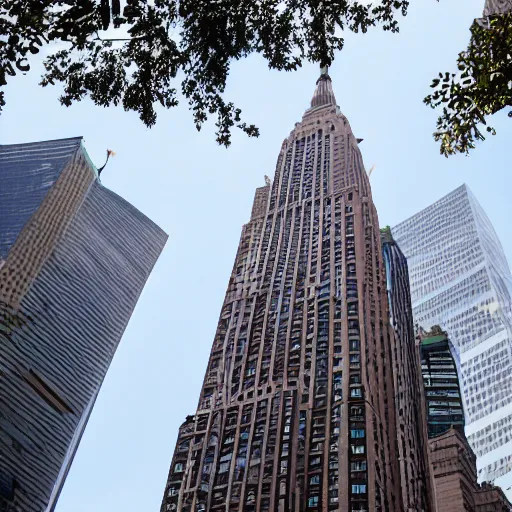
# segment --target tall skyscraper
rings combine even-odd
[[[416,344],[411,302],[407,260],[393,238],[389,226],[381,230],[381,236],[390,314],[390,323],[394,330],[393,355],[392,365],[394,378],[395,396],[396,424],[401,478],[402,494],[405,512],[435,511],[435,501],[430,470],[426,415],[424,404],[424,391],[418,350]]]
[[[394,237],[408,260],[414,316],[415,322],[427,329],[438,324],[447,332],[456,349],[460,365],[461,386],[464,398],[467,437],[477,457],[478,476],[480,480],[494,481],[506,490],[512,483],[512,365],[512,278],[502,247],[489,220],[467,186],[463,185],[435,203],[392,229]]]
[[[318,81],[311,105],[282,146],[273,183],[257,189],[250,222],[244,226],[196,412],[181,426],[163,500],[161,512],[214,511],[272,512],[345,510],[350,511],[400,511],[402,506],[396,439],[391,337],[378,219],[358,144],[348,122],[337,108],[330,77],[324,70]]]
[[[103,380],[140,293],[168,237],[157,226],[124,200],[101,185],[96,169],[90,161],[80,138],[0,147],[0,511],[5,512],[51,512],[54,507]]]

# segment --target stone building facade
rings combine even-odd
[[[218,325],[196,413],[188,418],[180,429],[162,504],[161,512],[224,511],[254,512],[351,511],[391,512],[403,510],[396,437],[392,349],[393,332],[390,326],[384,269],[377,215],[356,137],[337,106],[330,77],[325,71],[319,78],[310,107],[282,145],[273,182],[257,190],[251,220],[243,228],[240,243]]]
[[[477,512],[509,512],[512,510],[512,506],[505,495],[501,488],[485,482],[480,485],[480,486],[475,495],[475,504]]]
[[[490,484],[485,483],[480,486],[477,482],[476,458],[464,434],[460,428],[450,428],[448,431],[430,440],[432,470],[434,477],[437,508],[438,512],[508,512],[512,511],[512,506],[501,489]]]

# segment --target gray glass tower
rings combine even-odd
[[[392,229],[394,237],[408,260],[414,320],[426,329],[438,324],[447,332],[457,351],[465,409],[467,437],[477,457],[477,467],[480,480],[492,480],[506,489],[512,484],[512,299],[512,277],[501,245],[491,223],[467,186],[463,185],[435,203]]]
[[[103,380],[140,293],[168,237],[152,222],[123,199],[101,185],[96,168],[90,161],[80,138],[69,139],[28,144],[0,146],[0,511],[5,512],[48,512],[53,510]]]

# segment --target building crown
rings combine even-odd
[[[311,103],[312,108],[318,107],[326,105],[336,105],[336,101],[332,86],[332,81],[328,73],[328,67],[326,66],[321,68],[321,73],[316,83],[316,87]]]

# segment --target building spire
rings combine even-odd
[[[311,103],[312,108],[321,106],[326,105],[336,105],[336,101],[332,87],[332,82],[330,77],[328,73],[328,66],[322,66],[320,71],[320,76],[316,83],[316,87]]]

